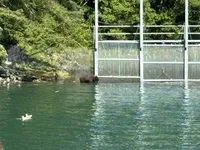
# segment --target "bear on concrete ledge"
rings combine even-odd
[[[94,83],[99,81],[99,78],[95,75],[88,75],[80,77],[80,82],[83,83]]]

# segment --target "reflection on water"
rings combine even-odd
[[[190,85],[186,89],[180,84],[148,84],[140,85],[136,83],[100,83],[96,85],[90,84],[23,84],[19,87],[10,84],[9,88],[5,87],[0,87],[0,91],[1,95],[0,100],[0,139],[4,144],[6,150],[30,150],[39,149],[46,150],[55,149],[64,150],[68,149],[99,150],[106,150],[143,149],[153,150],[158,149],[199,149],[200,134],[200,100],[199,102],[200,88],[198,85]],[[15,119],[26,113],[34,114],[31,122],[22,122]]]
[[[191,125],[192,121],[191,123],[194,113],[193,115],[193,110],[191,109],[192,107],[192,101],[190,99],[189,95],[190,90],[186,88],[185,90],[184,88],[184,94],[183,109],[183,113],[184,111],[183,115],[182,132],[182,142],[185,143],[189,144],[187,143],[189,143],[189,135],[191,131],[191,127],[192,123]],[[188,148],[184,146],[188,146],[185,144],[183,146],[183,148]]]
[[[199,133],[200,126],[198,123],[200,120],[200,116],[195,116],[195,109],[199,110],[199,103],[196,91],[200,88],[197,86],[191,86],[191,89],[185,89],[181,86],[177,84],[153,84],[141,86],[140,87],[136,84],[101,84],[96,86],[95,104],[94,107],[96,109],[92,121],[93,126],[92,131],[93,131],[92,140],[92,149],[169,149],[185,149],[198,148],[200,138]],[[193,95],[191,98],[191,90]]]
[[[95,111],[94,115],[92,119],[92,137],[91,135],[92,144],[91,149],[123,149],[124,147],[131,148],[135,144],[134,141],[133,133],[137,132],[133,130],[138,126],[135,118],[134,120],[134,115],[138,112],[136,112],[138,105],[140,95],[139,88],[139,84],[132,85],[134,84],[100,84],[96,86],[95,105],[94,104]]]

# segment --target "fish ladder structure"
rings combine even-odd
[[[95,43],[94,62],[95,73],[100,79],[104,78],[109,79],[132,79],[136,81],[140,81],[142,83],[148,81],[181,81],[187,83],[190,81],[200,81],[200,32],[193,30],[200,27],[200,25],[189,25],[188,16],[188,0],[185,0],[185,23],[182,25],[145,25],[144,23],[143,0],[140,0],[140,24],[131,26],[127,25],[116,26],[108,25],[99,25],[99,21],[98,0],[95,0],[95,16],[94,39]],[[108,32],[104,32],[114,28],[118,29],[121,28],[125,29],[129,28],[133,32],[114,33]],[[127,40],[117,40],[112,36],[125,36]],[[166,32],[171,30],[172,28],[176,28],[181,32],[177,33],[172,31],[170,32]],[[165,32],[153,32],[155,28]],[[169,38],[168,39],[165,37],[173,37],[173,35],[177,35],[175,39]],[[156,37],[153,40],[152,37]]]

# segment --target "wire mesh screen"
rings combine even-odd
[[[163,80],[161,79],[166,80],[179,79],[183,79],[183,70],[184,72],[183,67],[184,67],[183,64],[161,64],[157,63],[159,64],[145,64],[144,67],[144,79]]]
[[[188,48],[189,54],[189,79],[200,79],[200,47],[198,46],[189,46],[189,50]]]
[[[137,61],[124,61],[114,60],[108,61],[102,60],[100,61],[99,62],[99,76],[105,76],[126,77],[126,76],[128,77],[139,76],[139,62]]]
[[[139,44],[135,42],[135,44],[133,41],[129,43],[130,42],[122,41],[124,42],[116,41],[101,41],[99,42],[98,55],[98,59],[99,65],[98,70],[100,78],[102,76],[110,77],[108,76],[123,77],[135,77],[139,76]]]
[[[200,62],[200,46],[189,46],[188,50],[189,54],[189,59],[188,57],[189,61],[190,62]]]
[[[183,52],[184,48],[181,46],[171,46],[173,45],[166,46],[168,45],[164,46],[154,45],[156,46],[145,46],[144,49],[144,79],[151,80],[166,80],[179,79],[183,79],[184,77],[184,64],[183,66],[184,57]]]
[[[178,46],[162,46],[156,45],[158,46],[144,46],[144,62],[183,62],[183,53],[184,47]]]

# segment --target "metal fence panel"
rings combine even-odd
[[[170,81],[174,79],[182,79],[184,78],[183,61],[184,63],[183,50],[184,50],[183,46],[172,46],[174,45],[166,46],[168,45],[162,46],[157,45],[153,46],[148,46],[148,45],[144,47],[144,80],[168,80]]]
[[[168,64],[155,63],[157,64],[146,63],[148,64],[144,64],[144,79],[160,80],[165,79],[163,80],[168,80],[170,81],[174,79],[182,79],[184,78],[183,73],[183,66],[184,68],[183,64],[175,64],[171,63],[173,64],[166,63]]]
[[[196,79],[200,79],[200,45],[198,46],[189,46],[189,79],[194,79],[192,80]]]
[[[183,62],[183,53],[184,47],[182,46],[162,46],[157,45],[153,46],[144,46],[144,62]]]
[[[99,41],[98,56],[98,60],[99,64],[98,67],[99,77],[116,78],[140,78],[139,69],[140,69],[139,44],[137,41]],[[184,44],[171,45],[173,44],[168,45],[160,44],[146,44],[143,49],[144,53],[144,80],[149,81],[161,81],[184,80]],[[189,49],[189,80],[200,80],[200,45],[191,46],[190,44]]]
[[[99,69],[99,77],[106,77],[131,78],[138,78],[139,76],[139,47],[138,42],[130,41],[103,41],[99,42],[98,56],[99,66],[98,71]]]

